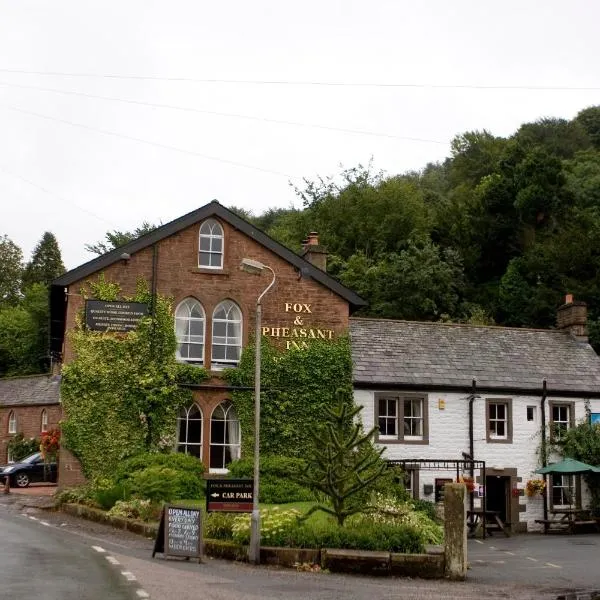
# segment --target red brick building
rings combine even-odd
[[[42,433],[58,426],[61,414],[61,408],[59,402],[59,380],[48,375],[36,375],[38,376],[16,377],[0,379],[0,464],[6,464],[13,461],[9,451],[9,441],[20,434],[26,439],[40,439]]]
[[[76,315],[85,306],[80,291],[85,282],[103,273],[106,279],[120,284],[123,295],[134,295],[137,278],[145,278],[154,293],[172,298],[175,314],[174,325],[178,341],[177,357],[181,361],[204,366],[211,372],[212,379],[194,391],[194,403],[180,414],[178,422],[178,448],[201,458],[210,471],[216,473],[224,471],[228,462],[239,455],[240,439],[239,422],[229,398],[230,390],[218,374],[223,368],[235,366],[255,326],[256,299],[272,279],[268,271],[256,277],[239,269],[244,258],[267,265],[275,275],[275,283],[263,300],[262,332],[285,347],[302,346],[311,338],[332,339],[347,330],[350,313],[365,301],[325,273],[326,254],[315,233],[308,237],[303,258],[277,242],[215,201],[209,204],[161,227],[124,246],[95,259],[63,275],[53,283],[51,294],[51,350],[57,359],[67,362],[73,358],[65,333],[75,326]],[[75,481],[76,465],[62,456],[60,480],[65,485]]]

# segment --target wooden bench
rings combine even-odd
[[[547,533],[551,530],[558,531],[566,531],[570,529],[570,525],[569,521],[562,520],[544,519],[536,519],[535,522],[539,523],[544,525],[544,532]]]

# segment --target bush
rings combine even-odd
[[[283,504],[298,501],[311,501],[315,499],[314,493],[308,488],[298,483],[299,476],[306,466],[306,462],[301,459],[282,456],[266,456],[260,460],[260,471],[259,502],[271,504]],[[253,478],[253,459],[242,459],[229,464],[229,473],[231,478]]]
[[[111,510],[117,501],[129,500],[131,494],[130,491],[129,486],[119,483],[103,488],[98,488],[91,493],[92,498],[98,506],[104,510]]]
[[[428,518],[437,523],[439,520],[436,510],[436,507],[434,503],[426,500],[417,499],[413,499],[414,509],[419,512],[426,514]]]
[[[152,504],[150,500],[146,500],[136,498],[126,501],[118,500],[108,513],[109,515],[114,516],[145,521],[154,520],[157,518],[159,510],[156,506]]]
[[[334,548],[383,551],[406,553],[420,553],[424,551],[424,542],[418,529],[410,525],[368,522],[354,523],[348,521],[344,526],[340,526],[335,523],[330,523],[316,527],[306,524],[294,524],[281,537],[275,536],[270,541],[271,545],[301,548]]]
[[[10,439],[7,446],[14,462],[18,462],[22,459],[36,452],[40,451],[40,440],[33,438],[25,438],[22,433],[19,433]]]
[[[203,481],[195,474],[162,466],[153,466],[134,472],[128,480],[132,495],[141,498],[147,499],[153,502],[169,502],[180,499],[197,499],[203,495]]]
[[[87,503],[90,499],[91,493],[88,485],[64,489],[57,491],[54,497],[56,505],[59,506],[70,503],[83,504]]]
[[[204,471],[204,466],[200,460],[190,455],[179,453],[143,453],[134,456],[122,462],[115,472],[115,481],[120,482],[124,481],[132,477],[135,472],[143,470],[150,467],[167,467],[174,470],[188,472],[202,479]]]
[[[231,540],[233,536],[233,525],[237,515],[230,513],[211,512],[205,516],[204,527],[204,537],[210,539],[227,540]]]
[[[266,545],[277,546],[284,545],[292,529],[296,524],[301,514],[298,510],[294,509],[281,510],[277,507],[260,510],[261,528],[261,542]],[[235,517],[233,524],[233,537],[234,541],[240,544],[248,544],[250,540],[251,530],[251,516],[248,514]]]

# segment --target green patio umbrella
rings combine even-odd
[[[536,470],[535,473],[540,474],[565,474],[563,475],[574,474],[600,473],[600,468],[576,460],[571,458],[567,458],[562,461],[557,463],[554,463]]]

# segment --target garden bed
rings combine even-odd
[[[425,553],[412,554],[344,549],[316,549],[261,546],[261,563],[301,570],[316,570],[322,568],[332,572],[340,572],[367,575],[389,575],[409,577],[434,578],[444,578],[444,553],[439,547],[427,548]],[[149,523],[109,515],[106,511],[79,504],[68,503],[61,506],[62,511],[77,517],[103,523],[150,538],[155,538],[158,530],[158,523],[154,522]],[[247,547],[230,541],[209,539],[204,539],[204,551],[207,556],[229,560],[248,561]]]

